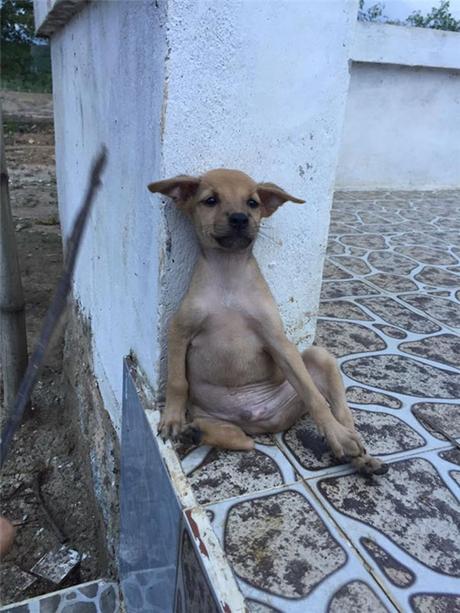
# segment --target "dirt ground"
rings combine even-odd
[[[0,605],[16,601],[102,576],[105,564],[98,548],[98,520],[83,466],[77,454],[76,436],[68,427],[62,371],[63,332],[61,328],[34,393],[32,403],[33,410],[19,430],[1,474],[0,491],[0,513],[18,524],[15,546],[0,563]],[[57,205],[54,151],[54,136],[52,124],[41,116],[37,122],[26,110],[30,105],[28,100],[21,108],[16,104],[15,113],[4,118],[7,165],[10,178],[10,192],[25,296],[29,353],[34,344],[61,270],[62,250]],[[80,567],[60,587],[37,577],[30,587],[25,585],[35,577],[24,574],[45,554],[59,545],[61,541],[82,555]]]

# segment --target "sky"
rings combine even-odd
[[[378,2],[385,4],[384,15],[391,19],[396,19],[403,20],[409,16],[412,12],[419,10],[421,11],[423,15],[431,11],[432,6],[439,6],[439,0],[366,0],[365,2],[364,9],[368,8]],[[460,0],[450,0],[450,11],[455,19],[460,19]]]

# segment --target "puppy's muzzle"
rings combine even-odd
[[[222,248],[236,250],[245,248],[250,245],[254,237],[253,237],[249,227],[249,217],[243,213],[232,213],[228,219],[229,231],[224,235],[214,237]]]

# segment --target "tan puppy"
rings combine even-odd
[[[339,371],[333,357],[324,348],[312,347],[301,354],[285,335],[275,301],[252,253],[261,220],[271,215],[286,201],[304,203],[272,183],[257,183],[243,172],[218,168],[200,177],[182,176],[149,184],[149,190],[166,195],[190,217],[196,230],[201,250],[188,291],[170,325],[168,340],[168,376],[166,406],[160,424],[160,433],[164,436],[184,439],[227,449],[248,450],[255,446],[250,434],[286,431],[307,411],[337,458],[349,460],[362,472],[382,474],[388,469],[382,462],[367,455],[353,422]]]

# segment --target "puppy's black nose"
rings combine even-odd
[[[246,214],[242,213],[234,213],[229,216],[229,223],[232,228],[238,229],[242,229],[246,227],[247,227],[249,220],[248,216]]]

